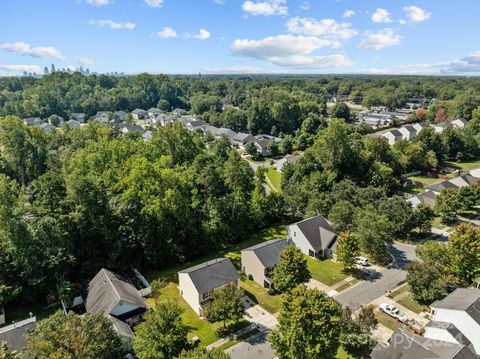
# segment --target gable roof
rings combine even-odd
[[[466,182],[470,185],[474,185],[479,183],[480,181],[480,179],[475,177],[468,173],[461,176],[460,177]]]
[[[440,300],[438,300],[431,304],[431,307],[435,309],[438,308],[445,309],[469,311],[472,313],[477,312],[480,320],[480,289],[466,288],[458,288],[444,298]]]
[[[440,192],[444,189],[458,189],[459,187],[453,183],[449,181],[440,181],[442,182],[438,182],[425,186],[425,188],[431,190],[435,191]]]
[[[403,137],[401,132],[399,130],[395,129],[388,131],[387,132],[383,134],[386,135],[389,133],[391,134],[396,138],[401,138]]]
[[[234,136],[232,138],[233,141],[242,142],[242,143],[250,137],[252,137],[252,141],[253,140],[253,136],[247,133],[243,133],[239,132]]]
[[[262,152],[267,151],[267,150],[269,143],[273,140],[269,139],[256,139],[254,143],[260,148]]]
[[[280,254],[283,249],[287,244],[287,239],[275,239],[273,240],[267,241],[245,249],[241,251],[250,251],[254,252],[257,257],[262,264],[266,268],[271,268],[275,266],[279,260]]]
[[[25,348],[27,344],[26,337],[27,332],[32,330],[36,328],[36,317],[33,317],[26,319],[4,327],[0,328],[0,345],[5,342],[10,352],[13,351],[20,351]]]
[[[226,128],[221,128],[216,132],[217,136],[228,136],[226,137],[231,138],[235,136],[236,134],[236,132],[230,129]]]
[[[370,356],[374,359],[462,359],[473,359],[477,356],[464,345],[426,338],[406,331],[402,329],[397,329],[392,335],[390,339],[390,345],[386,347],[380,344],[374,348]]]
[[[302,221],[295,223],[302,232],[310,244],[314,249],[316,251],[325,250],[323,249],[331,248],[335,243],[337,234],[334,232],[331,226],[323,216],[319,215]]]
[[[134,286],[127,278],[123,276],[102,268],[90,282],[84,300],[87,311],[92,314],[97,314],[101,313],[105,315],[109,315],[111,311],[122,300],[138,306],[138,307],[147,308],[147,304]]]
[[[453,323],[436,321],[432,320],[433,321],[428,322],[426,326],[428,328],[432,328],[441,329],[445,330],[453,336],[459,343],[468,347],[471,345],[471,342]]]
[[[435,205],[436,197],[435,193],[432,191],[427,191],[417,195],[418,198],[421,202],[422,203],[431,207],[432,207]]]
[[[135,109],[132,112],[132,114],[144,114],[148,112],[142,109],[137,109],[139,108]]]
[[[415,133],[418,131],[411,125],[404,125],[406,126],[402,126],[401,129],[403,129],[411,133]]]
[[[217,258],[178,272],[188,274],[199,294],[200,293],[204,293],[219,287],[227,283],[239,279],[238,273],[229,258]]]

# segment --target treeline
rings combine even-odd
[[[126,77],[117,77],[105,75],[85,76],[79,74],[54,73],[40,79],[21,77],[0,78],[0,115],[16,115],[23,117],[39,116],[45,118],[55,114],[66,118],[71,112],[84,112],[91,117],[98,111],[132,110],[136,108],[146,109],[154,107],[167,111],[177,107],[187,109],[215,125],[225,126],[237,131],[262,132],[275,135],[292,134],[309,115],[318,116],[326,114],[326,102],[334,97],[345,98],[368,107],[383,106],[393,110],[412,100],[436,99],[429,108],[426,119],[435,120],[458,117],[472,118],[472,111],[480,105],[480,81],[476,78],[446,77],[372,76],[219,76],[172,76],[143,74]]]
[[[7,116],[0,119],[0,302],[7,303],[27,298],[34,299],[56,292],[56,285],[64,279],[79,283],[89,280],[98,270],[100,265],[119,270],[129,266],[144,268],[161,268],[197,257],[211,250],[236,241],[277,220],[283,215],[283,200],[278,194],[266,194],[264,190],[264,172],[259,172],[257,176],[224,139],[211,144],[208,151],[200,135],[189,131],[179,124],[154,130],[153,140],[146,142],[137,135],[121,136],[115,127],[92,124],[81,130],[64,130],[46,134],[38,128],[24,126],[19,117]]]

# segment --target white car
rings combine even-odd
[[[407,320],[406,314],[405,313],[401,311],[393,305],[391,304],[384,303],[380,304],[380,309],[385,313],[398,320],[403,323]]]
[[[369,264],[368,259],[364,257],[358,256],[360,257],[355,257],[355,263],[362,266],[368,266]]]

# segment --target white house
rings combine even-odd
[[[402,135],[402,139],[405,140],[410,141],[416,138],[417,134],[417,132],[415,128],[411,125],[406,125],[399,128],[399,131]]]
[[[397,129],[393,129],[391,130],[386,132],[382,134],[382,137],[386,138],[388,142],[390,145],[394,145],[397,141],[401,140],[403,137],[402,133],[398,130]]]
[[[467,123],[467,120],[463,118],[460,118],[455,120],[451,122],[452,127],[453,127],[457,129],[463,129]]]
[[[334,258],[337,245],[337,236],[330,224],[323,216],[319,215],[287,226],[287,239],[289,243],[293,244],[301,250],[306,255],[316,258]]]
[[[218,258],[178,272],[180,293],[182,297],[198,315],[202,315],[204,306],[212,300],[214,291],[219,289],[231,283],[239,288],[239,275],[229,258]]]
[[[231,142],[234,147],[243,148],[245,147],[247,143],[252,142],[255,140],[253,136],[252,135],[247,133],[242,133],[240,132],[231,138]]]
[[[466,288],[458,288],[446,297],[431,304],[432,316],[432,320],[438,322],[444,322],[453,324],[472,344],[476,353],[480,353],[480,289]],[[430,330],[430,334],[434,335],[436,331]],[[441,339],[445,341],[445,336]],[[443,333],[444,336],[447,334]]]
[[[440,134],[444,131],[445,127],[446,126],[442,123],[437,123],[439,124],[432,124],[431,127],[433,127],[435,132],[435,133]]]
[[[417,123],[412,123],[411,126],[416,130],[417,134],[418,137],[418,134],[424,129],[428,127],[426,125],[422,123],[416,122]]]

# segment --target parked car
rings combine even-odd
[[[382,303],[381,305],[380,303],[380,309],[385,313],[398,320],[403,323],[407,320],[406,314],[391,304]]]
[[[358,256],[359,257],[355,257],[355,263],[362,266],[368,266],[369,264],[368,259],[364,257]]]

